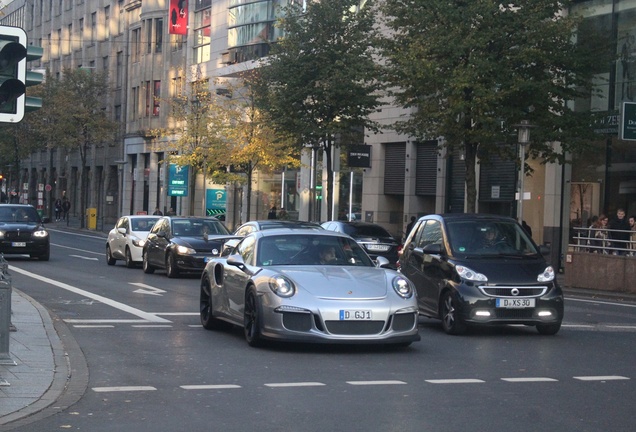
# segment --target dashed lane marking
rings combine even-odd
[[[290,382],[288,383],[268,383],[264,384],[264,386],[272,388],[295,387],[306,387],[321,386],[325,386],[326,384],[318,382]]]
[[[481,383],[485,383],[485,381],[477,379],[438,379],[436,380],[425,380],[426,382],[436,384],[464,384]]]
[[[238,385],[228,384],[224,384],[220,385],[183,385],[179,387],[186,390],[204,390],[231,389],[237,389],[242,387]]]
[[[521,377],[519,378],[501,378],[501,380],[509,382],[516,382],[514,383],[523,382],[555,382],[559,380],[543,377]]]
[[[358,386],[369,385],[403,385],[407,384],[406,382],[397,380],[376,380],[374,381],[347,381],[347,384]]]
[[[629,380],[630,378],[622,376],[576,376],[572,378],[583,381],[601,381],[622,380]]]
[[[93,391],[101,393],[106,392],[122,392],[145,391],[156,391],[157,389],[151,386],[117,386],[113,387],[93,387]]]

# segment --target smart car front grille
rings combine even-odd
[[[326,321],[327,330],[332,334],[343,335],[370,335],[379,334],[383,329],[384,325],[384,321],[360,321],[356,322],[350,321]]]
[[[480,286],[479,289],[484,295],[492,297],[507,297],[514,298],[535,297],[539,297],[547,293],[548,287],[544,286],[521,287],[511,286]]]
[[[495,319],[529,319],[533,318],[533,314],[534,308],[527,309],[495,309]]]

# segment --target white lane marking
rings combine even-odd
[[[621,303],[615,302],[604,301],[592,300],[573,298],[567,297],[566,298],[567,301],[583,302],[588,303],[594,303],[607,305],[618,306],[634,308],[636,308],[636,304]]]
[[[64,323],[75,324],[98,324],[96,323],[105,324],[123,324],[142,323],[146,323],[149,321],[145,320],[121,319],[64,319]]]
[[[408,383],[402,381],[396,380],[376,380],[374,381],[346,381],[347,384],[354,385],[362,386],[365,385],[403,385]]]
[[[302,387],[321,386],[325,386],[326,384],[318,382],[291,382],[289,383],[269,383],[263,384],[267,387],[273,388],[292,387]]]
[[[605,327],[609,328],[620,329],[636,329],[636,326],[632,325],[608,325]]]
[[[119,302],[113,300],[67,284],[29,272],[11,265],[10,269],[24,275],[61,288],[85,297],[91,298],[112,307],[139,317],[147,321],[159,323],[171,323],[171,321],[158,317],[156,315],[148,313]]]
[[[620,380],[629,380],[630,378],[622,376],[576,376],[572,378],[583,381],[599,381]]]
[[[151,386],[117,386],[115,387],[96,387],[92,388],[92,390],[99,393],[108,392],[118,392],[141,391],[156,391],[157,389]]]
[[[509,382],[555,382],[559,380],[545,377],[528,377],[526,378],[501,378],[501,380]]]
[[[106,241],[106,239],[100,236],[83,234],[62,230],[56,229],[53,227],[48,226],[46,227],[47,231],[63,233],[65,234],[77,236],[90,238],[93,239],[102,240]]]
[[[73,325],[74,328],[114,328],[114,326],[112,325]]]
[[[79,249],[80,248],[66,246],[53,243],[50,244],[53,246],[55,246],[60,248],[69,249],[77,251],[82,252],[89,254],[100,255],[104,255],[104,252],[96,252],[87,250]]]
[[[132,325],[132,327],[137,328],[172,328],[172,325],[162,325],[150,324],[142,325],[144,324],[140,324],[136,325]]]
[[[586,325],[568,324],[562,324],[562,327],[575,328],[596,328],[596,326],[594,325]]]
[[[154,312],[153,314],[157,315],[166,316],[199,316],[201,312]]]
[[[152,295],[162,296],[162,293],[166,293],[168,291],[163,290],[141,283],[129,283],[129,284],[140,287],[141,288],[132,292],[137,293]]]
[[[70,257],[73,257],[81,259],[94,261],[98,261],[98,258],[88,257],[83,256],[79,255],[75,255],[71,254]]]
[[[485,383],[485,381],[477,379],[439,379],[437,380],[424,380],[427,382],[435,384],[459,384],[480,383]]]
[[[179,387],[186,390],[191,390],[222,389],[234,389],[241,388],[241,386],[237,385],[229,384],[225,384],[227,385],[183,385]]]

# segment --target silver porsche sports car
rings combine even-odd
[[[259,346],[266,340],[279,340],[299,342],[393,344],[406,346],[419,339],[416,295],[412,283],[397,272],[382,266],[390,263],[380,256],[376,265],[358,244],[349,236],[331,231],[275,229],[251,233],[241,240],[227,256],[215,258],[208,262],[202,275],[200,286],[200,316],[203,327],[207,329],[221,329],[232,324],[243,327],[246,340],[250,346]]]

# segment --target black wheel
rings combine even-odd
[[[106,254],[107,264],[113,266],[111,265],[115,265],[116,261],[116,260],[112,255],[112,253],[109,245],[107,245]]]
[[[147,252],[143,252],[143,257],[142,266],[144,273],[150,274],[154,273],[154,267],[149,263],[147,255]]]
[[[37,256],[37,258],[41,261],[49,261],[50,257],[50,247],[47,247],[47,250],[43,253]]]
[[[127,268],[133,268],[135,267],[135,263],[132,258],[130,250],[127,246],[126,248],[125,257],[125,263]]]
[[[213,317],[212,308],[213,310],[211,287],[210,281],[208,276],[204,275],[201,280],[200,291],[200,320],[203,327],[208,330],[221,330],[230,328],[231,324]]]
[[[248,344],[253,347],[262,346],[263,342],[261,331],[261,315],[255,288],[252,286],[247,289],[244,308],[244,332],[245,338]]]
[[[178,270],[174,255],[170,252],[166,258],[166,273],[167,277],[171,278],[175,278],[179,276],[179,270]]]
[[[536,328],[538,332],[542,335],[555,335],[559,331],[561,326],[561,322],[553,324],[540,324],[536,325]]]
[[[450,291],[446,291],[442,296],[440,306],[440,315],[444,331],[448,334],[456,335],[464,334],[467,328],[465,323],[460,319],[458,312],[456,302],[453,298]]]

